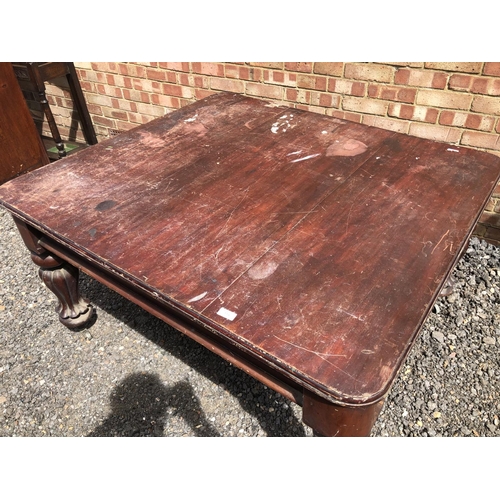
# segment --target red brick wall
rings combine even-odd
[[[129,63],[113,62],[83,63],[75,63],[97,136],[100,140],[129,129],[218,91],[230,91],[267,99],[286,105],[417,136],[480,149],[500,156],[500,63],[487,62],[435,63],[414,62],[360,63],[294,62],[258,63],[180,62],[176,63],[148,62]],[[70,111],[71,103],[69,93],[60,82],[54,82],[48,88],[54,113],[63,133],[72,132],[81,137]],[[476,229],[476,234],[499,245],[500,239],[500,187],[496,192]]]

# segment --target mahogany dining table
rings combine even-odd
[[[446,283],[498,181],[500,173],[500,158],[485,152],[424,139],[230,93],[218,93],[14,179],[0,187],[0,203],[11,213],[43,281],[59,298],[57,309],[61,322],[78,333],[92,317],[93,307],[77,290],[80,269],[303,407],[303,422],[322,436],[367,436],[400,369],[437,297]]]

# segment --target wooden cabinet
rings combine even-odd
[[[14,73],[11,63],[1,62],[0,67],[0,184],[20,174],[49,163],[49,159],[35,125]]]

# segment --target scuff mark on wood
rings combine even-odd
[[[432,255],[438,246],[445,237],[446,237],[450,230],[447,230],[446,232],[437,243],[431,252],[431,256]]]
[[[324,353],[308,349],[291,342],[290,342],[275,335],[274,334],[274,338],[275,338],[294,347],[311,353],[317,355],[321,357],[325,356],[328,357],[348,357],[344,354],[336,354]]]
[[[348,316],[352,317],[361,322],[365,322],[366,321],[366,317],[367,316],[363,315],[358,316],[349,312],[345,310],[340,307],[339,306],[336,310],[339,312],[341,312],[348,315]]]
[[[195,302],[200,300],[206,296],[208,292],[204,292],[194,297],[187,302],[190,303]]]
[[[304,161],[315,157],[320,156],[320,153],[316,153],[318,154],[312,154],[301,158],[297,158],[297,159],[291,161],[291,163],[294,163]]]
[[[329,156],[356,156],[365,152],[369,148],[366,144],[360,141],[350,138],[342,138],[337,140],[327,148],[326,155]]]
[[[278,267],[279,264],[275,262],[260,262],[255,265],[248,270],[248,275],[251,279],[258,280],[264,279],[273,274]]]

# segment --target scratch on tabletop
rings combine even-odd
[[[274,336],[275,338],[293,346],[297,348],[316,355],[335,368],[353,380],[358,381],[358,379],[342,369],[327,359],[325,356],[332,357],[348,357],[343,354],[334,354],[322,353],[304,348],[293,343],[287,341],[276,336]]]
[[[351,215],[351,213],[357,201],[360,197],[362,193],[366,190],[368,186],[367,186],[361,190],[353,201],[353,202],[350,207],[347,218],[346,223],[346,227],[345,234],[349,233],[348,232],[349,222]]]
[[[270,215],[272,215],[289,214],[309,214],[317,212],[316,210],[312,210],[308,211],[296,211],[288,212],[275,212]]]
[[[203,293],[195,297],[194,297],[188,301],[188,303],[195,302],[199,300],[200,300],[206,296],[208,292],[203,292]]]
[[[214,255],[216,263],[217,266],[220,271],[223,271],[219,264],[219,260],[218,260],[220,252],[223,250],[224,246],[223,244],[216,252]]]
[[[347,314],[347,315],[356,319],[361,322],[365,322],[366,318],[364,315],[358,316],[355,315],[345,310],[338,306],[337,311],[340,312]]]
[[[450,230],[448,230],[441,238],[437,243],[431,252],[431,256],[432,255],[438,246],[445,237],[446,237]]]
[[[247,197],[249,190],[249,188],[245,188],[245,193],[243,197],[235,207],[234,207],[229,216],[225,222],[223,226],[214,238],[215,239],[223,232],[228,224],[234,213]]]
[[[317,154],[312,154],[301,158],[297,158],[297,159],[291,161],[291,163],[301,162],[302,161],[316,157],[320,155],[319,153]]]
[[[275,338],[281,341],[299,349],[306,351],[319,356],[322,357],[322,356],[333,357],[348,357],[344,354],[332,354],[324,353],[307,349],[294,343],[290,342],[275,335],[274,336]]]
[[[423,251],[425,250],[427,245],[432,245],[432,241],[422,241],[423,246],[421,252],[426,258],[429,255]]]
[[[444,249],[443,250],[444,253],[448,248],[449,246],[449,253],[452,254],[453,246],[454,245],[453,242],[451,244],[447,242],[447,243]]]

